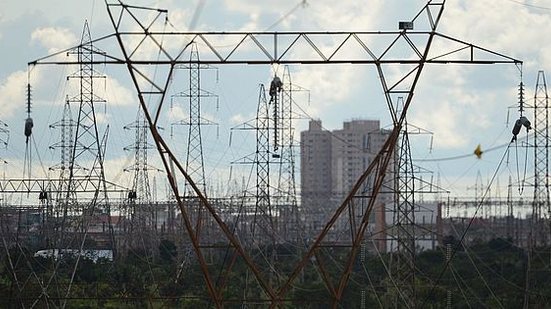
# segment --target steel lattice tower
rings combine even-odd
[[[0,143],[3,147],[7,147],[9,139],[9,132],[8,125],[2,121],[0,119]],[[5,165],[3,164],[7,164],[7,161],[6,161],[0,157],[0,164]],[[3,199],[3,195],[4,194],[0,195],[0,203]],[[3,175],[4,179],[6,177],[4,169]]]
[[[105,179],[104,173],[103,160],[104,156],[96,118],[95,105],[99,103],[106,103],[106,101],[98,96],[94,93],[95,87],[94,81],[99,78],[105,78],[105,76],[95,71],[93,66],[95,54],[101,54],[101,52],[95,49],[92,43],[88,24],[86,21],[84,28],[80,44],[76,50],[69,53],[78,56],[79,70],[72,75],[68,76],[68,79],[76,79],[79,83],[79,93],[75,96],[69,98],[67,102],[79,104],[78,113],[76,122],[75,135],[69,162],[69,168],[70,178],[77,176],[85,176],[90,177],[104,183]],[[83,173],[77,173],[77,166],[79,171]]]
[[[216,95],[201,88],[201,73],[204,69],[216,69],[209,65],[200,64],[199,52],[196,43],[191,43],[189,62],[175,68],[188,70],[189,84],[187,91],[180,92],[172,95],[172,99],[184,98],[188,99],[188,119],[182,120],[172,124],[186,126],[188,135],[187,139],[185,168],[188,174],[194,183],[205,196],[207,195],[207,188],[205,174],[201,127],[207,125],[216,125],[216,123],[201,116],[201,109],[202,99],[211,98],[218,98]],[[201,231],[201,226],[210,224],[202,216],[203,209],[199,204],[196,193],[187,180],[184,184],[183,197],[188,200],[188,204],[191,210],[190,214],[194,219],[197,231]]]
[[[60,149],[60,162],[48,169],[51,171],[59,171],[59,179],[67,180],[69,177],[71,165],[70,167],[72,151],[74,143],[74,131],[76,124],[72,117],[69,100],[68,97],[64,105],[62,117],[60,120],[50,125],[50,128],[59,129],[60,135],[60,140],[49,147],[51,149]],[[62,200],[65,196],[58,196],[58,200]],[[62,185],[67,185],[64,181]]]
[[[254,185],[254,189],[245,188],[243,204],[245,205],[240,222],[243,226],[239,228],[241,229],[240,238],[250,243],[261,244],[273,243],[276,230],[274,223],[273,200],[270,176],[270,166],[279,155],[271,149],[270,137],[272,117],[270,106],[266,97],[266,91],[264,85],[260,83],[256,117],[232,129],[245,131],[254,130],[256,139],[255,148],[255,152],[231,163],[236,164],[252,165],[252,169],[256,174]],[[250,221],[253,223],[248,225],[246,221]]]
[[[549,218],[550,206],[549,183],[549,164],[548,160],[549,156],[549,101],[544,71],[538,71],[533,104],[534,114],[533,126],[534,130],[534,193],[532,205],[533,209],[532,217],[534,221],[532,225],[535,230],[532,234],[534,238],[534,245],[543,245],[547,243],[549,236],[543,222],[544,217]]]
[[[275,202],[277,205],[280,216],[279,228],[281,229],[281,234],[285,240],[289,240],[298,241],[301,224],[299,220],[298,206],[296,196],[295,170],[294,143],[294,129],[293,122],[294,116],[292,108],[293,102],[293,86],[288,66],[285,65],[282,80],[283,86],[280,97],[280,116],[278,117],[280,122],[279,129],[280,142],[279,153],[279,173],[277,190],[278,192],[278,198]],[[274,109],[274,114],[278,111]]]
[[[256,171],[256,194],[254,218],[251,234],[252,240],[258,240],[257,232],[257,225],[264,234],[261,239],[268,241],[272,239],[275,233],[271,198],[270,191],[270,160],[271,154],[270,150],[269,133],[270,121],[269,108],[265,93],[264,85],[261,84],[260,86],[255,127],[256,135],[256,152],[254,160]],[[270,238],[266,237],[271,234]]]
[[[171,99],[186,98],[189,100],[188,111],[189,119],[178,121],[172,125],[182,125],[187,126],[188,132],[186,158],[186,169],[190,176],[201,190],[206,194],[206,186],[202,140],[201,127],[205,125],[215,125],[215,123],[201,116],[201,103],[202,99],[212,97],[218,98],[217,96],[205,90],[201,89],[201,71],[207,69],[213,69],[214,67],[207,65],[199,64],[199,53],[196,44],[192,44],[191,47],[189,64],[178,66],[177,69],[187,69],[189,72],[189,85],[188,90],[173,95]],[[186,187],[184,191],[184,196],[190,196],[194,195],[191,188]]]
[[[78,56],[78,71],[67,77],[78,82],[78,94],[68,99],[69,103],[78,104],[78,115],[76,120],[75,133],[68,165],[69,170],[67,184],[66,203],[64,210],[64,218],[74,205],[68,201],[72,199],[78,202],[74,193],[74,180],[83,178],[94,184],[95,192],[91,197],[90,203],[84,206],[82,215],[84,221],[80,228],[83,233],[82,243],[87,234],[88,225],[101,214],[107,217],[111,245],[114,245],[113,233],[105,179],[104,164],[104,152],[108,131],[100,138],[95,109],[97,104],[107,102],[95,93],[95,80],[105,78],[105,76],[94,70],[94,55],[100,55],[105,54],[93,46],[88,22],[85,22],[80,45],[68,54]]]
[[[201,79],[200,81],[201,69],[199,63],[198,65],[199,56],[195,43],[190,56],[189,79],[189,113],[187,153],[186,158],[186,169],[190,175],[202,189],[203,193],[206,193],[206,186],[203,155],[201,128],[202,123],[201,112]],[[190,190],[186,190],[186,195],[192,191]]]
[[[128,146],[124,147],[124,151],[133,151],[134,155],[134,163],[123,171],[132,173],[132,185],[131,190],[128,194],[128,203],[124,213],[127,218],[129,224],[123,225],[127,235],[125,239],[126,245],[132,247],[143,247],[146,252],[155,246],[151,241],[155,234],[157,218],[153,203],[149,178],[149,171],[154,170],[154,168],[148,164],[148,150],[154,148],[148,142],[148,137],[149,127],[140,108],[138,111],[137,118],[134,122],[125,126],[124,130],[133,130],[135,137],[134,143]]]
[[[394,215],[393,222],[395,249],[393,253],[394,260],[392,262],[393,277],[401,289],[397,293],[396,303],[406,302],[405,306],[409,308],[415,308],[415,229],[415,188],[414,167],[411,158],[411,153],[407,119],[405,119],[401,133],[396,146],[396,156],[394,167]],[[403,98],[399,97],[397,102],[398,106],[398,115],[403,107]]]
[[[60,149],[60,159],[59,163],[49,168],[50,171],[59,173],[57,176],[60,180],[60,188],[55,197],[56,201],[53,208],[47,215],[48,218],[58,217],[68,213],[63,211],[75,202],[75,195],[73,194],[69,195],[70,189],[69,185],[70,171],[71,166],[70,165],[74,136],[74,129],[76,125],[72,118],[69,100],[67,97],[63,110],[62,118],[58,121],[50,125],[50,128],[55,129],[59,129],[60,133],[60,140],[49,147],[51,149]],[[48,223],[46,229],[49,233],[52,227]],[[46,198],[40,201],[45,201],[52,197],[42,196]]]
[[[549,220],[551,214],[549,190],[549,165],[548,161],[549,149],[549,123],[548,119],[549,115],[549,101],[544,71],[538,71],[534,95],[534,104],[528,108],[533,108],[534,112],[534,116],[532,128],[534,129],[534,138],[532,147],[534,150],[534,193],[532,203],[532,221],[530,227],[529,249],[526,276],[526,291],[530,291],[532,287],[537,285],[537,277],[544,270],[535,265],[537,261],[547,259],[541,256],[536,248],[548,245],[550,228],[544,221]],[[524,299],[524,308],[529,308],[535,305],[534,300],[539,297],[526,292]],[[522,86],[521,88],[521,97],[522,95]]]
[[[124,169],[125,172],[133,172],[132,185],[132,190],[129,194],[129,198],[135,201],[139,204],[146,204],[151,203],[152,199],[151,194],[151,190],[149,178],[149,171],[155,169],[148,164],[148,150],[154,147],[148,143],[148,136],[149,128],[148,124],[143,116],[143,113],[140,107],[136,121],[123,127],[126,130],[134,130],[135,139],[134,143],[128,146],[124,147],[125,151],[134,151],[134,161],[133,165]]]
[[[293,305],[293,300],[300,275],[307,269],[323,271],[329,266],[330,250],[336,250],[336,246],[327,242],[336,222],[355,209],[355,197],[366,180],[373,181],[369,204],[357,215],[361,218],[354,227],[350,222],[351,234],[342,247],[346,256],[334,265],[335,275],[321,277],[326,288],[320,295],[327,299],[326,306],[339,307],[345,306],[345,297],[354,281],[352,275],[356,265],[357,256],[368,227],[369,218],[395,152],[407,112],[413,100],[416,88],[426,64],[446,63],[477,64],[516,63],[520,61],[438,33],[437,29],[443,12],[445,1],[429,1],[411,21],[426,31],[402,29],[398,31],[382,32],[289,32],[231,33],[237,43],[220,51],[221,39],[229,38],[228,33],[210,33],[157,32],[152,30],[153,22],[162,20],[167,11],[126,5],[121,2],[107,3],[109,16],[116,34],[105,38],[117,40],[123,59],[109,59],[108,63],[125,64],[138,94],[138,98],[143,109],[174,195],[182,214],[182,219],[191,240],[204,281],[202,292],[208,294],[211,302],[203,304],[221,308],[238,302],[243,303],[243,297],[227,298],[228,287],[240,289],[239,282],[230,276],[225,276],[223,285],[214,279],[218,269],[213,270],[205,257],[214,247],[207,247],[187,212],[186,201],[179,196],[179,180],[184,179],[192,188],[205,211],[205,215],[215,221],[221,236],[219,240],[228,242],[222,249],[226,253],[230,247],[236,259],[227,259],[224,268],[229,269],[239,267],[251,273],[254,280],[249,287],[258,291],[254,304],[247,301],[244,305],[280,307]],[[166,49],[161,43],[160,37],[172,40],[197,40],[205,43],[204,58],[198,63],[219,65],[226,64],[341,64],[345,63],[370,64],[376,67],[384,91],[386,103],[391,112],[395,125],[387,141],[328,220],[318,235],[311,241],[305,254],[284,273],[280,284],[269,282],[267,274],[262,272],[255,255],[258,251],[246,247],[235,235],[231,226],[194,182],[184,164],[180,163],[170,146],[158,131],[159,112],[166,104],[167,90],[173,77],[174,68],[188,61],[181,59],[181,54],[188,51],[189,43],[180,49]],[[326,51],[316,42],[320,36],[329,38],[337,34],[344,35],[340,44]],[[440,54],[429,54],[434,41],[454,42],[454,50]],[[395,36],[394,40],[383,50],[374,49],[370,37]],[[398,66],[404,67],[408,71],[396,80],[385,77],[385,70],[392,70]],[[399,117],[394,112],[395,96],[405,96],[404,108]],[[156,64],[166,73],[158,80],[149,69]],[[158,60],[148,59],[151,45],[159,47]],[[257,52],[245,57],[237,51],[246,48]],[[300,39],[307,40],[306,49],[300,44],[294,44]],[[150,19],[145,21],[136,18],[138,12]],[[305,51],[314,52],[310,60],[303,56]],[[129,42],[151,42],[135,46]],[[327,259],[320,255],[320,251],[327,251]],[[357,52],[363,57],[348,58]],[[390,51],[400,48],[399,56]],[[360,44],[344,44],[350,40]],[[457,53],[469,49],[471,53]],[[407,55],[403,57],[404,43]],[[397,48],[397,42],[403,43]],[[483,57],[491,53],[492,57]]]

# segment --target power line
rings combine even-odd
[[[547,7],[535,5],[527,3],[522,2],[517,0],[507,0],[507,1],[521,5],[527,7],[543,10],[551,11],[551,7]]]
[[[509,149],[509,147],[507,147],[500,160],[490,181],[481,199],[476,208],[475,212],[467,225],[460,238],[459,243],[463,244],[465,238],[470,228],[475,220],[478,213],[481,207],[486,199],[488,194],[490,191],[491,186],[493,182],[496,178],[499,171]],[[442,270],[437,278],[433,283],[429,294],[430,296],[435,289],[437,284],[439,283],[447,269],[449,268],[450,264],[453,259],[459,248],[454,248],[449,260],[447,261]],[[429,297],[425,297],[421,307],[423,307],[428,302]],[[507,144],[510,145],[511,143]]]

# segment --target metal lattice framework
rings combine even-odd
[[[72,117],[70,104],[67,98],[67,101],[64,105],[62,117],[60,120],[50,125],[50,128],[59,129],[60,133],[60,140],[50,146],[50,149],[60,149],[60,162],[48,169],[52,170],[61,172],[60,178],[66,178],[69,171],[70,165],[71,156],[72,152],[71,151],[74,144],[73,142],[74,136],[74,129],[76,126],[76,124]]]
[[[260,85],[257,111],[255,128],[256,138],[256,151],[253,162],[256,169],[256,187],[254,216],[251,233],[250,241],[262,243],[267,241],[274,244],[274,236],[276,232],[273,220],[273,216],[270,185],[270,169],[271,153],[269,136],[270,122],[270,116],[268,103],[263,85]]]
[[[76,121],[75,136],[73,139],[73,145],[69,161],[69,173],[71,178],[77,175],[86,175],[97,179],[101,182],[105,180],[103,165],[102,140],[97,126],[96,111],[96,104],[105,103],[105,100],[97,96],[94,92],[94,81],[99,78],[103,79],[105,76],[100,74],[94,70],[94,56],[104,53],[94,48],[91,37],[88,24],[86,21],[82,35],[81,43],[77,48],[70,51],[70,54],[78,56],[78,71],[67,77],[78,81],[79,89],[78,94],[68,99],[68,102],[78,104],[78,113]]]
[[[280,131],[279,160],[280,161],[278,179],[276,204],[278,209],[281,213],[280,232],[284,239],[293,239],[297,242],[301,237],[300,233],[302,224],[299,219],[299,215],[296,190],[295,173],[295,160],[294,129],[293,120],[295,116],[293,113],[293,94],[295,86],[292,83],[289,67],[285,65],[282,80],[283,86],[280,95],[280,114],[279,118],[280,122]]]
[[[537,248],[548,244],[550,237],[550,227],[544,223],[551,217],[551,208],[549,186],[549,164],[548,160],[549,150],[549,99],[544,71],[538,71],[534,93],[534,100],[532,105],[527,106],[527,108],[532,108],[534,112],[533,126],[534,134],[533,145],[526,145],[534,150],[534,172],[533,185],[534,193],[532,203],[532,212],[531,219],[528,260],[526,274],[526,290],[529,291],[531,287],[537,285],[537,276],[544,269],[537,269],[533,264],[542,258]],[[525,293],[524,304],[524,308],[529,308],[538,296],[530,295],[530,293]]]
[[[71,55],[76,56],[78,60],[78,69],[76,73],[68,76],[69,80],[76,80],[79,86],[78,94],[69,98],[67,102],[79,105],[76,123],[75,134],[69,161],[69,169],[66,198],[63,213],[75,210],[77,197],[74,193],[74,180],[76,176],[82,176],[93,182],[97,182],[97,190],[92,196],[89,204],[84,206],[81,220],[83,221],[79,228],[83,236],[82,244],[87,236],[89,221],[102,212],[107,213],[109,220],[109,229],[113,230],[110,219],[110,211],[104,167],[104,152],[108,131],[100,138],[95,109],[97,104],[105,103],[105,100],[96,95],[94,85],[96,80],[106,77],[94,70],[94,56],[105,53],[95,48],[93,44],[88,23],[85,22],[80,45],[67,53]],[[111,239],[113,248],[115,239]],[[66,226],[61,226],[62,231]]]
[[[106,4],[115,33],[93,41],[98,42],[115,38],[119,48],[117,52],[106,54],[104,60],[90,63],[124,64],[128,70],[165,169],[180,210],[205,282],[205,289],[218,309],[231,302],[249,303],[243,299],[224,299],[224,290],[233,283],[230,277],[215,281],[205,258],[206,250],[199,235],[199,228],[193,225],[183,199],[177,194],[180,176],[189,183],[209,218],[213,221],[235,256],[227,267],[240,263],[250,274],[258,292],[254,303],[275,307],[289,304],[290,292],[304,270],[314,267],[320,273],[327,290],[327,300],[334,308],[338,307],[349,284],[352,271],[368,225],[369,218],[393,157],[417,83],[426,64],[473,64],[522,63],[515,59],[436,32],[446,1],[429,1],[412,20],[418,28],[427,29],[423,31],[406,30],[385,32],[237,32],[231,33],[175,32],[157,31],[157,25],[168,11],[127,5],[120,2]],[[167,93],[174,70],[181,64],[190,64],[181,58],[193,42],[201,42],[201,58],[196,64],[370,64],[376,67],[385,95],[386,103],[394,123],[394,128],[382,148],[313,241],[308,244],[308,249],[288,273],[279,273],[279,280],[273,281],[260,269],[251,251],[237,238],[194,180],[185,166],[181,164],[156,127],[166,102]],[[337,247],[344,253],[339,260],[331,259],[331,243],[325,241],[337,221],[348,214],[349,238],[341,240]],[[398,66],[407,71],[396,79],[387,78],[385,70]],[[71,61],[56,61],[46,57],[29,64],[71,64]],[[398,96],[404,97],[403,111],[397,115],[394,105]],[[162,41],[183,42],[175,38],[186,38],[181,47],[164,47]],[[364,187],[372,191],[360,198],[356,195]],[[154,64],[159,68],[155,77],[147,68]],[[330,274],[326,269],[337,264],[337,274]],[[155,61],[148,51],[153,48],[159,56]],[[328,49],[320,42],[335,41]],[[408,305],[413,299],[401,299]],[[233,42],[230,47],[222,42]],[[360,203],[366,207],[357,208]]]
[[[155,238],[156,227],[156,218],[157,220],[155,205],[153,204],[149,173],[151,171],[158,170],[148,163],[148,151],[154,147],[148,141],[149,127],[141,109],[139,108],[136,120],[132,123],[125,126],[124,130],[133,130],[135,138],[134,143],[128,146],[124,147],[124,151],[133,151],[134,155],[134,163],[130,166],[125,168],[124,171],[132,173],[132,185],[127,197],[127,204],[121,212],[127,219],[124,223],[124,228],[127,232],[128,236],[124,239],[127,245],[136,247],[145,246],[147,251],[147,246],[151,247],[151,243],[147,241]]]
[[[0,192],[9,193],[38,193],[42,192],[55,193],[62,193],[66,194],[71,193],[94,193],[102,189],[101,187],[97,182],[87,177],[73,177],[72,182],[71,191],[69,192],[67,188],[67,182],[63,179],[42,179],[38,178],[26,179],[18,179],[14,178],[10,179],[0,179]],[[106,180],[106,185],[109,192],[120,193],[128,193],[128,189]]]
[[[405,306],[409,308],[414,308],[416,303],[415,298],[415,257],[416,253],[415,216],[415,182],[413,164],[411,160],[411,153],[407,121],[406,121],[397,146],[397,155],[395,165],[395,182],[394,214],[393,227],[395,230],[396,251],[392,255],[397,259],[392,264],[395,280],[400,283],[399,288],[396,294],[401,296],[398,303],[405,302]]]
[[[179,92],[171,96],[174,104],[181,98],[188,99],[188,119],[181,120],[173,124],[187,126],[187,131],[188,135],[186,149],[186,169],[192,178],[196,180],[196,184],[201,187],[206,195],[206,185],[201,127],[207,125],[217,125],[214,122],[201,116],[201,108],[202,100],[209,98],[213,98],[218,99],[218,96],[201,88],[201,73],[203,70],[216,69],[212,66],[200,63],[199,54],[196,44],[191,44],[189,63],[180,65],[176,68],[180,70],[187,70],[189,74],[189,85],[187,91]],[[184,192],[185,196],[194,195],[193,190],[186,188]]]
[[[421,178],[423,174],[429,171],[413,164],[411,153],[411,145],[410,136],[432,133],[409,123],[405,118],[402,131],[396,146],[394,162],[392,161],[393,173],[392,185],[385,189],[393,191],[393,211],[392,225],[390,229],[391,253],[390,267],[395,281],[400,283],[396,288],[396,305],[408,301],[404,305],[412,308],[416,306],[416,277],[415,258],[418,251],[416,247],[419,241],[434,238],[434,231],[419,226],[416,214],[423,208],[419,203],[421,194],[435,194],[449,192]],[[403,107],[403,97],[398,97],[396,111],[400,114]]]
[[[270,139],[270,132],[272,132],[270,106],[266,97],[266,92],[264,84],[260,84],[256,115],[254,119],[245,122],[231,129],[233,131],[254,131],[256,139],[255,147],[255,151],[233,162],[232,165],[252,165],[252,169],[256,175],[254,182],[254,189],[247,187],[243,188],[242,205],[242,210],[238,212],[241,218],[239,223],[245,223],[248,219],[248,217],[252,217],[250,225],[244,224],[242,228],[239,224],[237,227],[239,231],[239,238],[245,243],[275,243],[274,236],[276,232],[276,227],[273,222],[272,199],[272,192],[276,189],[271,187],[270,170],[270,165],[274,164],[272,156],[277,153],[272,150]]]
[[[60,163],[50,167],[49,170],[59,172],[59,179],[64,181],[60,183],[67,185],[67,181],[70,176],[72,150],[74,145],[74,130],[76,126],[76,122],[72,118],[71,110],[68,98],[67,101],[64,105],[62,119],[50,125],[50,128],[60,129],[60,140],[49,147],[52,149],[60,149]],[[61,189],[57,194],[57,199],[60,201],[66,198],[66,192],[68,188],[60,188]],[[73,165],[73,169],[78,168],[78,165]]]
[[[140,204],[146,204],[151,202],[151,188],[149,178],[149,171],[157,170],[148,163],[148,150],[153,149],[153,145],[148,142],[149,126],[143,115],[143,112],[139,108],[137,119],[132,123],[125,126],[124,129],[129,130],[134,130],[135,140],[133,144],[125,147],[124,151],[134,151],[134,161],[133,165],[123,169],[127,172],[133,172],[132,185],[131,189],[133,193],[130,197]]]
[[[549,152],[549,123],[548,119],[549,115],[549,99],[544,71],[539,71],[535,87],[533,108],[534,112],[533,129],[534,127],[534,183],[533,210],[532,217],[535,222],[533,223],[534,231],[533,235],[535,244],[539,245],[546,244],[549,238],[547,230],[543,223],[544,216],[549,218],[550,206],[549,181],[549,164],[548,160]]]

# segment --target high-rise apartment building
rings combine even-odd
[[[379,120],[355,120],[344,122],[342,129],[331,131],[322,130],[321,120],[311,120],[307,131],[301,132],[301,202],[302,210],[306,214],[308,225],[315,230],[319,229],[321,224],[327,219],[340,204],[381,148],[388,137],[389,131],[381,129]]]
[[[342,130],[324,131],[320,120],[311,120],[307,131],[301,132],[301,207],[309,237],[316,237],[323,226],[343,202],[353,187],[381,149],[389,136],[390,131],[382,129],[378,120],[355,120],[344,122]],[[399,235],[396,228],[397,210],[398,205],[395,200],[397,191],[395,182],[397,176],[393,160],[391,160],[384,181],[369,218],[368,234],[379,252],[398,251]],[[438,224],[441,220],[440,205],[434,202],[426,202],[414,202],[414,222],[407,222],[416,225],[414,240],[417,248],[426,249],[434,249],[436,245]],[[350,232],[351,222],[358,222],[365,211],[372,191],[372,180],[366,180],[360,188],[353,203],[355,211],[343,213],[335,223],[331,231],[337,231],[329,241],[337,242],[345,239]],[[357,218],[348,217],[352,215]]]

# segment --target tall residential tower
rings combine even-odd
[[[389,132],[380,128],[379,120],[355,120],[344,122],[342,129],[331,131],[323,130],[321,120],[311,120],[307,131],[301,132],[301,207],[306,217],[306,222],[310,229],[317,230],[321,228],[321,224],[329,218],[348,193],[359,177],[367,168],[388,137]]]

